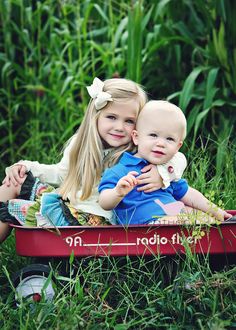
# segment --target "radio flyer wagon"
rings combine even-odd
[[[233,218],[218,225],[181,225],[177,224],[133,225],[128,227],[124,227],[119,225],[101,226],[56,227],[28,227],[12,225],[15,229],[16,245],[16,253],[21,256],[40,257],[68,257],[73,253],[75,257],[100,256],[116,257],[123,256],[134,256],[167,255],[172,256],[178,254],[185,254],[188,248],[191,253],[202,254],[227,255],[236,255],[236,210],[227,211],[232,214]],[[50,270],[41,265],[37,265],[29,266],[19,272],[14,281],[17,292],[20,296],[30,296],[34,300],[40,300],[41,295],[41,291],[47,280]],[[51,284],[47,286],[45,293],[48,299],[52,299],[54,292]]]

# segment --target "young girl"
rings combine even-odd
[[[103,82],[95,77],[93,84],[87,88],[91,98],[83,120],[77,132],[68,142],[61,160],[58,164],[48,165],[26,160],[17,163],[6,169],[6,176],[0,189],[0,242],[4,240],[10,232],[9,227],[10,222],[16,223],[21,222],[35,225],[35,216],[39,222],[44,215],[51,220],[55,220],[54,225],[65,225],[65,215],[67,224],[89,224],[93,225],[102,222],[106,219],[111,219],[111,212],[103,210],[98,203],[97,186],[104,168],[113,165],[124,151],[132,148],[131,133],[135,127],[136,119],[140,111],[146,102],[146,95],[139,85],[127,79],[110,79]],[[161,187],[161,180],[155,168],[148,166],[143,169],[143,173],[139,178],[140,190],[150,191]],[[60,186],[58,195],[54,190],[53,186]],[[38,199],[42,195],[42,200]]]

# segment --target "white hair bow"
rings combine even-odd
[[[108,101],[113,101],[113,100],[110,94],[106,92],[103,92],[104,84],[99,78],[95,77],[92,85],[87,87],[88,92],[92,99],[93,98],[94,100],[95,108],[98,110],[102,109],[105,105],[106,106]]]

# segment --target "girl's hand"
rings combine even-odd
[[[27,169],[25,165],[17,164],[18,165],[14,165],[9,168],[8,167],[8,172],[6,176],[2,182],[2,184],[9,186],[12,184],[17,187],[19,183],[20,185],[24,182]]]
[[[144,191],[145,193],[149,193],[157,190],[161,188],[163,185],[162,179],[157,169],[156,165],[149,164],[142,169],[143,174],[139,175],[139,177],[137,177],[138,181],[138,185],[144,185],[136,190],[140,191]]]
[[[125,176],[120,179],[117,184],[115,188],[116,192],[119,197],[123,197],[127,195],[137,184],[137,180],[135,176],[139,175],[137,174],[139,173],[135,171],[131,171]]]

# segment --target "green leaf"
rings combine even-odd
[[[201,112],[197,115],[194,127],[194,136],[193,143],[196,139],[197,133],[202,120],[206,117],[211,108],[208,108]],[[194,146],[194,144],[192,144],[192,149]]]
[[[61,97],[63,95],[65,91],[68,87],[70,83],[74,78],[73,76],[68,76],[64,82],[60,93]]]
[[[70,255],[69,262],[70,266],[71,265],[73,264],[74,258],[74,251],[73,249]]]
[[[218,88],[214,87],[217,76],[219,69],[220,68],[213,68],[209,73],[207,78],[206,95],[204,101],[204,103],[203,108],[205,109],[211,106],[215,95],[218,90]]]
[[[202,105],[200,104],[196,104],[190,111],[187,118],[187,133],[188,135],[191,131],[193,127],[197,117],[200,109]]]
[[[128,19],[128,17],[126,17],[122,19],[119,24],[116,30],[116,32],[114,38],[114,47],[117,47],[119,42],[120,42],[124,29],[127,27]]]
[[[107,16],[98,4],[94,4],[94,6],[100,15],[109,26],[110,23],[109,18]]]
[[[112,287],[108,287],[107,289],[102,296],[101,299],[103,302],[105,300],[111,288]]]
[[[190,102],[192,98],[194,87],[196,80],[200,73],[202,73],[202,71],[206,70],[206,67],[197,67],[192,71],[185,81],[183,88],[180,95],[179,106],[182,110],[184,112],[186,112],[187,107]]]

